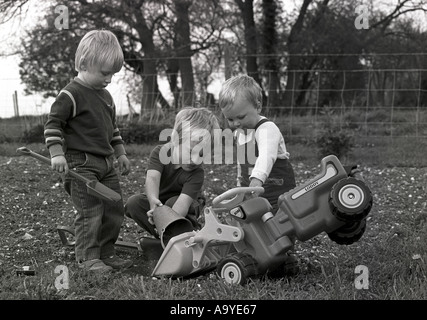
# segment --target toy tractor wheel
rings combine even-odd
[[[220,276],[226,283],[231,284],[238,284],[242,285],[246,283],[249,278],[250,277],[257,274],[257,262],[253,259],[251,255],[244,253],[238,252],[230,254],[221,260],[217,268],[217,272]]]
[[[287,255],[287,257],[285,261],[277,267],[275,269],[269,270],[268,275],[269,277],[274,278],[282,278],[286,276],[293,276],[297,275],[300,271],[299,263],[297,258],[293,255]]]
[[[343,179],[337,182],[332,188],[329,199],[330,208],[334,216],[338,219],[344,221],[360,221],[368,215],[371,209],[373,200],[370,189],[361,181],[350,176],[349,178]]]
[[[349,245],[357,241],[361,238],[364,233],[366,229],[366,219],[362,219],[364,220],[353,222],[349,222],[336,230],[328,234],[330,239],[338,244],[343,245]]]

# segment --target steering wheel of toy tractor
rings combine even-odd
[[[252,193],[262,194],[264,191],[264,187],[236,187],[225,192],[213,199],[212,203],[213,207],[225,208],[226,209],[231,209],[235,207],[244,200],[245,194]]]

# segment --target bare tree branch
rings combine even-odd
[[[15,17],[17,17],[26,13],[28,9],[29,8],[25,8],[26,3],[27,5],[28,0],[18,0],[16,1],[4,1],[0,2],[0,24],[3,24],[9,21]]]
[[[427,2],[422,1],[415,3],[411,0],[403,0],[398,3],[390,13],[381,19],[377,22],[370,26],[370,28],[374,29],[380,26],[383,33],[385,30],[392,22],[394,20],[400,16],[410,12],[420,11],[427,12]],[[411,4],[408,8],[407,5]]]

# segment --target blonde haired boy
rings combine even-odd
[[[59,94],[51,107],[44,133],[46,144],[51,156],[52,169],[65,174],[64,188],[70,194],[77,213],[75,220],[75,254],[79,267],[86,270],[102,272],[131,267],[132,261],[122,259],[116,255],[114,245],[118,237],[124,217],[123,201],[116,203],[106,202],[87,193],[86,184],[67,174],[70,169],[91,180],[97,180],[120,194],[121,190],[118,176],[114,168],[114,156],[117,160],[122,175],[129,174],[130,163],[126,155],[123,141],[116,123],[116,110],[112,96],[105,88],[111,82],[112,76],[122,68],[124,59],[122,50],[116,37],[112,32],[105,30],[95,30],[87,33],[81,40],[76,51],[75,68],[78,74]]]
[[[202,188],[204,183],[203,152],[206,146],[211,147],[211,139],[214,135],[214,130],[219,129],[219,122],[212,112],[205,108],[188,108],[181,109],[176,116],[170,142],[156,146],[151,152],[145,178],[145,192],[131,196],[125,206],[126,215],[136,221],[136,223],[158,239],[159,237],[152,220],[152,211],[159,206],[166,205],[173,209],[177,214],[189,220],[195,230],[200,228],[198,220],[203,204]]]
[[[246,75],[239,75],[228,79],[223,83],[219,95],[219,106],[231,129],[235,130],[236,136],[238,167],[238,176],[241,186],[257,187],[262,186],[265,190],[262,196],[267,199],[276,211],[278,197],[296,186],[293,169],[289,160],[289,156],[284,139],[277,125],[260,114],[262,109],[262,90],[258,83],[251,77]]]

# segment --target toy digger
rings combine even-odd
[[[158,261],[151,276],[191,277],[217,270],[218,275],[230,284],[243,284],[250,278],[284,268],[288,257],[288,251],[294,247],[293,239],[305,242],[325,231],[333,242],[343,245],[349,245],[359,240],[365,231],[366,225],[366,218],[370,211],[373,203],[371,192],[364,182],[355,178],[353,172],[354,167],[344,168],[336,156],[331,155],[321,159],[321,172],[311,180],[281,195],[278,201],[279,209],[274,213],[270,204],[266,199],[261,197],[246,199],[245,195],[252,192],[263,193],[263,187],[239,187],[229,190],[218,196],[212,201],[212,205],[204,209],[205,225],[200,231],[193,230],[190,222],[178,215],[168,206],[157,207],[153,213],[153,220],[161,240],[143,237],[138,245],[126,242],[118,241],[115,245],[140,250],[153,250]],[[69,227],[58,226],[58,231],[64,245],[74,245],[65,237],[65,232],[74,233]],[[225,217],[225,223],[219,221],[218,215]]]
[[[198,231],[191,230],[190,226],[170,208],[164,206],[156,208],[152,215],[164,249],[151,276],[163,276],[184,277],[201,274],[216,269],[219,276],[231,284],[243,284],[251,277],[283,268],[288,256],[287,252],[293,247],[293,240],[306,241],[325,231],[331,240],[339,244],[348,245],[358,241],[362,236],[366,227],[366,217],[370,212],[373,201],[370,190],[364,183],[353,176],[352,168],[344,168],[336,156],[331,155],[321,159],[321,172],[311,180],[279,197],[279,209],[274,213],[270,204],[265,198],[259,197],[245,200],[245,194],[255,191],[262,192],[264,188],[238,187],[227,191],[215,198],[211,206],[204,209],[205,222],[204,227]],[[218,213],[225,217],[225,223],[219,222]]]

